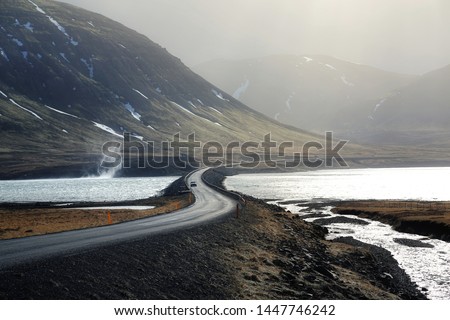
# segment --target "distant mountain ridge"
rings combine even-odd
[[[201,141],[215,140],[224,143],[231,141],[260,140],[269,131],[279,140],[302,142],[318,138],[304,131],[286,127],[249,108],[194,73],[177,58],[144,36],[105,17],[62,3],[40,0],[1,0],[0,7],[0,115],[1,139],[0,160],[2,164],[0,176],[9,177],[24,176],[29,172],[60,167],[91,165],[101,159],[100,149],[103,143],[112,139],[118,139],[125,132],[130,132],[138,140],[163,141],[179,131],[183,137],[194,132]]]
[[[262,58],[234,61],[216,60],[202,64],[194,68],[201,75],[253,108],[282,122],[315,132],[332,130],[339,136],[360,144],[366,144],[384,147],[389,146],[402,146],[433,149],[442,152],[450,146],[450,93],[447,85],[450,81],[450,66],[433,71],[421,76],[397,74],[325,56],[307,56],[279,55]]]
[[[386,96],[376,104],[373,113],[363,126],[359,128],[357,133],[359,140],[364,141],[378,139],[378,141],[385,140],[388,135],[390,144],[424,145],[447,146],[450,139],[450,92],[447,87],[450,82],[450,65],[443,68],[427,73],[407,86],[399,89]]]
[[[281,122],[317,132],[322,132],[328,130],[334,130],[340,126],[344,126],[348,119],[339,118],[339,112],[360,112],[361,106],[371,100],[380,101],[387,93],[411,83],[417,76],[404,75],[388,72],[371,67],[348,62],[326,56],[310,55],[306,56],[286,55],[275,55],[256,59],[251,59],[236,61],[216,60],[202,64],[193,68],[200,74],[246,104]],[[372,110],[367,109],[366,116],[370,116]]]
[[[264,91],[257,91],[263,101],[275,101],[267,105],[282,105],[268,116],[250,108],[232,96],[246,97],[258,81],[265,84],[266,72],[261,72],[255,80],[238,77],[229,94],[199,76],[160,46],[142,35],[105,17],[67,4],[42,0],[1,0],[0,8],[0,179],[40,177],[87,176],[96,173],[103,156],[101,150],[104,143],[113,140],[120,140],[125,132],[131,133],[133,141],[155,141],[154,153],[160,155],[167,151],[160,141],[171,141],[178,132],[183,140],[194,131],[198,140],[204,143],[213,140],[225,146],[232,141],[246,141],[259,142],[270,132],[273,140],[279,142],[293,142],[299,152],[305,142],[323,140],[324,134],[319,135],[278,122],[287,116],[298,125],[303,121],[306,127],[318,128],[311,120],[288,113],[297,110],[299,100],[321,121],[336,104],[330,102],[346,99],[339,90],[335,95],[323,96],[324,103],[316,104],[310,93],[317,91],[317,86],[346,88],[352,100],[358,100],[361,94],[359,90],[352,91],[353,85],[359,83],[348,70],[343,78],[341,72],[349,63],[330,60],[324,57],[295,57],[300,70],[303,66],[308,73],[294,73],[295,77],[302,76],[310,86],[292,93],[298,87],[285,87],[279,79],[290,78],[281,76],[276,65],[271,73],[281,89],[266,86]],[[413,156],[424,162],[449,159],[440,148],[430,153],[418,152],[409,148],[382,149],[350,144],[345,147],[346,159],[359,166],[374,165],[388,161],[404,164]],[[357,104],[353,110],[361,110],[362,118],[354,111],[347,119],[357,135],[364,138],[356,124],[364,125],[365,121],[356,121],[372,115],[374,106],[385,96],[377,93],[399,84],[411,83],[409,76],[395,75],[389,76],[369,68],[367,74],[379,82],[374,100],[367,104]],[[341,110],[329,122],[342,125],[345,112]],[[171,167],[157,172],[138,171],[135,175],[172,173]],[[317,76],[315,69],[333,75],[328,82]],[[367,68],[350,64],[349,69]],[[450,141],[443,130],[442,141]],[[381,107],[375,118],[384,113]],[[329,107],[320,111],[321,105]]]

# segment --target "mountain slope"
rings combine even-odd
[[[101,159],[100,148],[106,141],[119,139],[123,132],[131,132],[136,139],[152,141],[163,141],[180,131],[183,138],[194,131],[201,141],[215,140],[222,143],[250,140],[259,141],[270,131],[277,141],[294,141],[300,143],[319,138],[304,131],[284,126],[247,107],[194,73],[177,58],[172,56],[163,48],[138,33],[102,16],[66,4],[40,0],[2,0],[0,7],[0,112],[1,139],[0,158],[3,177],[14,177],[38,170],[50,171],[57,167],[74,167],[77,173],[82,166],[95,166]]]
[[[372,104],[373,112],[369,118],[364,119],[359,127],[354,128],[353,136],[360,141],[385,141],[391,144],[426,145],[447,146],[450,139],[450,93],[448,89],[448,83],[450,83],[450,65],[424,75],[409,85],[386,96],[380,101]]]
[[[246,104],[267,115],[284,123],[321,133],[326,130],[335,130],[342,127],[355,125],[348,119],[340,116],[341,112],[363,114],[367,117],[373,112],[367,101],[379,100],[392,90],[400,88],[413,81],[417,77],[392,73],[366,66],[356,64],[325,56],[307,56],[279,55],[255,59],[236,61],[215,60],[198,66],[194,69],[204,77],[225,90]]]

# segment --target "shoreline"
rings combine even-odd
[[[279,207],[245,195],[247,205],[238,220],[232,215],[219,221],[164,235],[146,237],[113,245],[106,245],[81,252],[69,252],[60,256],[0,270],[0,299],[233,299],[426,299],[426,297],[399,266],[397,262],[388,251],[374,246],[349,243],[344,238],[337,241],[324,240],[328,229],[307,222]],[[223,175],[211,169],[204,177],[208,182],[220,187]],[[179,194],[182,184],[182,179],[166,189],[166,194]]]
[[[189,206],[191,204],[189,196],[187,194],[183,196],[168,196],[152,198],[130,202],[106,203],[74,203],[69,206],[65,206],[61,207],[44,205],[35,207],[33,204],[27,205],[7,204],[0,205],[0,240],[19,238],[41,235],[51,234],[68,231],[100,227],[112,224],[116,224],[136,220],[167,213]],[[135,210],[121,207],[125,207],[136,206],[150,206],[155,208],[142,210]]]
[[[168,213],[190,206],[192,199],[187,192],[187,188],[184,184],[184,178],[180,177],[161,192],[161,196],[138,200],[115,202],[81,202],[66,204],[44,202],[40,203],[0,203],[0,240],[4,240],[56,233],[98,227],[130,221]],[[143,210],[135,210],[119,207],[130,207],[133,206],[151,206],[155,208]],[[84,210],[93,207],[98,207],[98,209]]]
[[[378,255],[369,248],[360,248],[344,243],[325,241],[327,229],[306,222],[276,206],[266,204],[261,200],[246,197],[247,205],[238,220],[232,215],[220,221],[169,234],[148,237],[113,245],[107,245],[80,252],[69,252],[64,255],[0,270],[0,299],[227,299],[386,299],[427,299],[409,279],[402,276],[403,271],[394,260],[387,261],[383,255]]]
[[[450,242],[450,202],[446,201],[393,201],[372,200],[368,201],[343,201],[334,203],[334,207],[331,212],[344,216],[355,216],[377,221],[387,224],[393,227],[396,231],[420,235],[448,242]]]

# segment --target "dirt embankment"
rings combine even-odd
[[[334,243],[323,240],[326,229],[305,222],[293,215],[255,199],[247,198],[247,206],[238,220],[232,216],[214,223],[175,233],[144,238],[120,244],[108,245],[83,252],[73,252],[49,259],[0,271],[0,298],[7,299],[399,299],[420,299],[424,298],[388,253],[374,251],[372,247],[360,248],[344,243]]]
[[[351,202],[345,202],[337,203],[333,211],[338,214],[345,215],[353,215],[378,221],[389,224],[397,231],[422,235],[450,242],[450,202],[428,202],[406,201],[353,201]]]
[[[96,227],[149,217],[155,215],[167,213],[190,205],[190,196],[187,194],[182,196],[177,196],[153,198],[148,199],[122,205],[126,206],[152,206],[156,208],[146,210],[114,209],[115,206],[121,206],[118,203],[110,204],[105,203],[101,204],[74,204],[69,207],[63,208],[51,206],[39,208],[39,207],[28,206],[6,205],[0,206],[0,239],[8,239],[39,235],[65,231]],[[92,207],[101,207],[104,209],[82,209]]]

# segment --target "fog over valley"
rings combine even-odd
[[[279,1],[263,0],[177,0],[173,1],[155,0],[112,1],[107,0],[62,0],[66,2],[106,15],[146,35],[151,39],[165,47],[173,54],[181,58],[186,65],[193,66],[214,59],[233,59],[256,58],[274,54],[321,54],[401,73],[421,74],[450,64],[450,2],[443,0],[342,0],[338,1],[326,0],[283,0]]]

